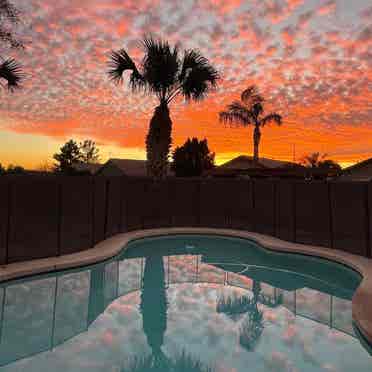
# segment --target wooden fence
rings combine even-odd
[[[275,236],[284,240],[333,248],[368,257],[372,257],[372,183],[352,182],[321,182],[226,179],[181,179],[175,178],[156,183],[144,178],[110,177],[5,176],[0,178],[0,264],[62,255],[88,249],[103,240],[118,233],[140,229],[164,227],[208,227],[242,229]]]

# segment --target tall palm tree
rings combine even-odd
[[[254,143],[254,153],[253,160],[256,165],[259,159],[259,147],[261,136],[261,128],[268,124],[273,123],[280,125],[282,124],[282,117],[278,114],[274,112],[264,116],[264,99],[260,94],[256,86],[251,86],[242,92],[240,101],[235,101],[228,105],[225,111],[220,112],[219,117],[220,121],[226,123],[233,124],[233,123],[244,126],[253,125],[254,129],[253,141]]]
[[[11,90],[18,88],[23,76],[22,70],[20,65],[13,58],[5,59],[0,56],[1,61],[0,64],[0,85],[4,87],[4,80],[8,89]],[[17,24],[19,21],[19,13],[15,6],[7,0],[0,0],[0,21],[4,19],[13,24]],[[3,26],[3,22],[0,22],[0,37],[0,41],[6,45],[17,49],[23,48],[22,42],[16,38],[14,36],[13,32],[9,30],[9,28]]]
[[[178,44],[172,48],[167,41],[155,40],[151,37],[147,37],[143,40],[144,56],[141,63],[138,67],[132,59],[124,49],[112,52],[109,63],[110,69],[108,73],[112,80],[117,83],[122,82],[125,71],[131,71],[129,83],[133,91],[141,90],[156,95],[159,103],[150,122],[149,130],[146,138],[147,166],[148,175],[154,178],[164,178],[167,172],[169,151],[171,146],[171,137],[172,123],[169,112],[169,105],[176,97],[181,95],[188,101],[198,101],[205,97],[211,89],[216,87],[219,75],[215,68],[196,50],[186,50],[181,58]]]

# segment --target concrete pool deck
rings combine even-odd
[[[357,271],[363,278],[361,283],[354,295],[352,301],[352,309],[353,319],[368,342],[372,346],[372,260],[337,250],[321,247],[293,243],[256,233],[238,230],[206,228],[158,228],[160,229],[139,230],[116,235],[97,244],[92,248],[73,254],[11,264],[0,267],[0,282],[31,275],[49,272],[71,268],[93,264],[115,256],[124,249],[130,241],[147,237],[162,236],[177,234],[197,234],[218,235],[241,238],[252,240],[272,251],[288,253],[296,253],[314,256],[331,260],[345,265]]]

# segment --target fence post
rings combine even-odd
[[[9,181],[8,184],[8,194],[7,213],[7,219],[6,238],[6,242],[5,251],[6,249],[5,256],[5,264],[8,264],[9,250],[10,235],[11,229],[10,225],[11,221],[11,212],[12,202],[11,204],[12,196],[12,191],[13,193],[12,186],[12,182]]]
[[[296,181],[293,181],[292,184],[292,194],[293,200],[292,205],[293,211],[292,209],[293,219],[293,242],[297,243],[297,232],[296,234],[297,227],[297,223],[296,204]]]
[[[196,194],[195,199],[196,197],[196,201],[194,201],[196,204],[196,224],[199,228],[201,225],[201,184],[202,180],[200,178],[196,181],[197,183]]]
[[[255,183],[253,179],[250,180],[251,184],[251,195],[252,201],[251,199],[252,205],[252,222],[251,224],[253,233],[254,232],[256,232],[256,226],[255,209]]]
[[[278,211],[277,204],[277,199],[278,201],[277,195],[278,189],[277,185],[277,181],[273,180],[273,221],[274,226],[273,227],[273,232],[275,237],[278,237],[278,230],[277,226],[278,224],[277,209]]]
[[[109,179],[106,179],[105,186],[105,210],[104,229],[104,239],[108,238],[107,237],[108,216],[109,206],[109,188],[110,182],[109,184]]]
[[[327,182],[328,196],[329,217],[329,224],[330,232],[329,230],[330,236],[330,247],[333,248],[334,248],[334,241],[333,222],[333,210],[332,197],[331,182],[325,181]]]
[[[95,180],[94,176],[92,176],[90,186],[91,184],[91,247],[94,247],[95,243]]]
[[[371,217],[372,203],[372,181],[371,181],[366,184],[365,200],[366,222],[366,242],[367,248],[366,257],[371,258],[372,256],[372,247],[371,243],[372,225]]]

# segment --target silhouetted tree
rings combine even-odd
[[[6,172],[5,168],[3,167],[1,163],[0,164],[0,175],[4,175]]]
[[[332,160],[325,158],[329,155],[325,154],[321,154],[318,152],[314,152],[314,153],[304,156],[301,161],[302,162],[300,163],[309,168],[327,169],[338,170],[336,171],[341,171],[341,166],[336,162]]]
[[[20,21],[19,17],[19,13],[12,3],[7,0],[0,0],[0,40],[5,46],[9,46],[12,48],[23,48],[22,42],[14,36],[14,33],[6,25],[6,23],[16,24]],[[1,63],[0,64],[0,82],[1,86],[4,79],[8,89],[12,90],[18,87],[24,75],[21,67],[13,58],[5,59],[0,56]]]
[[[205,97],[211,89],[215,87],[219,78],[218,72],[200,52],[195,50],[186,50],[181,58],[178,44],[172,48],[168,42],[149,37],[144,39],[143,44],[145,55],[139,68],[125,50],[113,51],[111,55],[109,75],[113,81],[118,83],[123,81],[123,75],[127,70],[131,71],[130,80],[130,85],[133,91],[141,90],[156,95],[159,103],[150,122],[149,130],[146,138],[147,166],[148,175],[156,179],[166,177],[169,153],[172,141],[171,137],[172,123],[169,113],[169,105],[177,96],[181,95],[188,101],[193,100],[197,101]]]
[[[79,146],[81,154],[81,160],[83,163],[90,164],[96,163],[98,162],[100,157],[99,154],[99,150],[96,146],[95,142],[91,140],[85,140],[79,144]]]
[[[73,164],[81,162],[81,153],[80,148],[75,141],[71,139],[67,142],[60,148],[60,153],[53,154],[53,157],[58,163],[54,165],[54,171],[57,172],[67,174],[75,174],[78,172],[74,170]]]
[[[261,136],[261,128],[270,123],[282,124],[282,117],[278,114],[274,112],[264,116],[264,98],[260,95],[256,86],[251,86],[242,92],[241,97],[241,101],[235,101],[228,105],[226,111],[220,112],[219,117],[220,121],[226,123],[233,124],[233,123],[244,126],[253,125],[254,127],[253,139],[254,147],[254,153],[253,160],[257,165],[259,158],[259,147]]]
[[[181,146],[176,148],[173,153],[173,159],[172,168],[178,177],[186,177],[199,176],[206,170],[214,168],[214,160],[215,154],[210,152],[207,141],[206,139],[200,141],[196,138],[188,138],[186,142]]]
[[[23,167],[15,165],[10,164],[7,168],[6,173],[7,174],[18,174],[16,175],[22,174],[26,174],[26,170]]]

